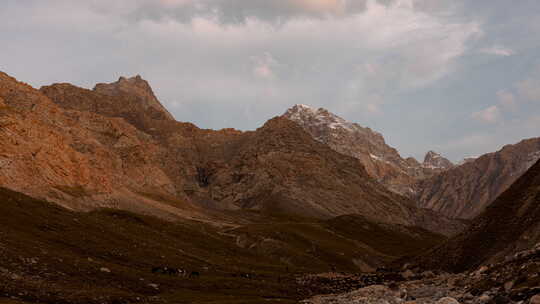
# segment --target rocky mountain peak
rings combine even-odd
[[[285,112],[283,116],[303,126],[311,125],[312,126],[317,126],[321,128],[332,129],[336,129],[353,130],[355,127],[353,123],[348,122],[344,119],[334,114],[323,108],[319,108],[317,109],[310,106],[305,105],[301,104],[297,104],[290,108]]]
[[[334,114],[323,108],[315,108],[307,105],[297,104],[287,110],[282,116],[299,125],[316,140],[325,144],[339,153],[351,156],[359,160],[369,174],[389,189],[397,193],[409,195],[412,190],[410,186],[416,179],[428,177],[446,168],[445,164],[425,166],[413,159],[403,159],[396,149],[387,144],[382,134],[374,131],[367,127],[363,127],[356,123],[350,122]]]
[[[155,116],[159,116],[159,118],[169,120],[174,120],[174,118],[159,101],[156,97],[151,87],[147,81],[143,79],[140,75],[136,75],[135,77],[127,78],[122,76],[116,82],[110,83],[100,83],[95,86],[93,90],[101,94],[111,96],[130,96],[134,98],[142,105],[145,110],[150,110],[158,115],[152,115]]]
[[[448,169],[453,167],[454,165],[452,162],[447,159],[443,157],[438,153],[433,151],[428,151],[425,156],[423,164],[424,167],[436,169]]]

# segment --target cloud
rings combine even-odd
[[[492,46],[492,47],[480,49],[480,53],[488,54],[491,55],[507,57],[507,56],[511,56],[515,54],[515,51],[509,48],[500,46]]]
[[[274,59],[272,55],[266,52],[259,56],[253,56],[251,59],[254,65],[253,68],[253,74],[257,77],[265,79],[271,79],[275,77],[274,69],[278,67],[278,62]]]
[[[368,113],[378,115],[378,114],[382,114],[382,110],[381,110],[379,105],[377,104],[372,103],[368,103],[366,106]]]
[[[492,124],[497,122],[500,120],[501,116],[501,112],[498,106],[494,105],[487,108],[483,110],[476,112],[472,114],[472,118],[484,123],[488,123]]]
[[[496,93],[499,103],[502,107],[508,108],[513,110],[516,108],[517,104],[516,98],[514,94],[506,90],[501,90]]]
[[[314,18],[343,17],[352,15],[362,12],[365,8],[366,0],[281,0],[277,1],[259,0],[164,0],[156,1],[148,0],[129,0],[134,8],[130,10],[129,15],[133,20],[141,20],[145,19],[156,20],[172,19],[184,23],[188,23],[199,17],[211,18],[223,24],[235,24],[244,23],[251,19],[256,19],[275,24],[282,24],[297,18]]]
[[[529,78],[519,82],[516,84],[516,88],[521,98],[531,101],[540,101],[540,79],[534,78]]]
[[[523,100],[538,100],[538,76],[522,79],[538,59],[538,41],[529,38],[540,31],[524,25],[535,20],[533,1],[517,6],[505,1],[496,1],[488,7],[476,1],[453,0],[157,0],[73,1],[69,0],[5,0],[0,11],[0,26],[2,30],[1,69],[36,86],[57,82],[70,82],[90,88],[95,82],[113,81],[121,75],[141,74],[150,82],[159,98],[179,120],[192,122],[204,128],[236,127],[242,129],[254,129],[292,104],[303,103],[326,108],[348,119],[378,130],[401,151],[411,154],[432,148],[434,142],[471,133],[471,128],[497,130],[517,119],[538,113],[536,103]],[[495,57],[517,54],[504,61],[478,54],[481,49]],[[470,117],[475,110],[477,120],[498,122],[479,124]],[[451,158],[460,153],[469,154],[463,145]],[[512,138],[523,135],[515,128]],[[416,141],[410,134],[421,134]]]

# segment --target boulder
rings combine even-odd
[[[440,299],[435,303],[438,304],[459,304],[459,302],[455,299],[451,297],[445,297]]]
[[[530,297],[529,304],[540,304],[540,294],[538,294],[536,295],[531,298]]]

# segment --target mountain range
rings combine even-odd
[[[537,214],[540,138],[528,139],[456,165],[435,151],[427,152],[422,163],[411,157],[403,158],[396,149],[387,144],[382,134],[342,118],[324,109],[297,104],[253,131],[201,129],[189,122],[178,122],[158,100],[148,82],[141,77],[120,77],[117,82],[97,84],[90,90],[63,82],[36,89],[0,72],[0,220],[0,251],[5,259],[0,265],[0,291],[7,295],[22,294],[24,299],[54,303],[68,299],[68,303],[101,303],[96,294],[107,294],[106,302],[125,301],[161,294],[163,302],[178,301],[179,290],[188,290],[198,299],[206,289],[215,289],[214,297],[227,297],[228,286],[255,303],[279,295],[280,301],[295,301],[322,291],[329,282],[306,286],[287,272],[303,275],[313,272],[356,271],[375,274],[361,279],[360,285],[412,277],[400,271],[389,275],[374,270],[397,261],[413,261],[431,269],[464,272],[487,263],[500,263],[505,257],[534,246],[540,240]],[[175,269],[190,268],[193,276],[204,275],[201,284],[148,273],[148,269],[161,269],[166,266]],[[251,275],[262,278],[255,283],[243,281]],[[305,292],[282,292],[291,288]],[[251,287],[260,291],[251,296]],[[265,286],[265,280],[276,282]]]
[[[272,213],[294,214],[316,218],[327,218],[348,214],[359,214],[376,221],[407,225],[416,225],[448,234],[458,231],[462,225],[427,210],[417,208],[411,200],[391,192],[370,177],[358,159],[340,154],[306,133],[299,125],[284,117],[276,117],[255,131],[243,132],[227,129],[217,131],[200,129],[192,124],[176,122],[157,100],[147,82],[140,77],[122,78],[112,84],[98,84],[92,91],[67,84],[56,84],[36,90],[4,74],[0,87],[5,105],[2,115],[2,133],[9,138],[0,152],[6,163],[2,169],[0,184],[35,197],[55,202],[74,210],[89,210],[99,207],[111,207],[169,218],[191,218],[203,221],[221,222],[210,214],[207,210],[257,210]]]

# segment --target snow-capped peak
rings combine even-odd
[[[302,104],[296,104],[285,112],[284,116],[288,118],[301,124],[304,124],[308,122],[312,125],[326,126],[331,129],[335,129],[340,128],[347,130],[351,130],[355,129],[355,124],[351,123],[340,117],[334,114],[323,108],[316,109],[310,106]]]

